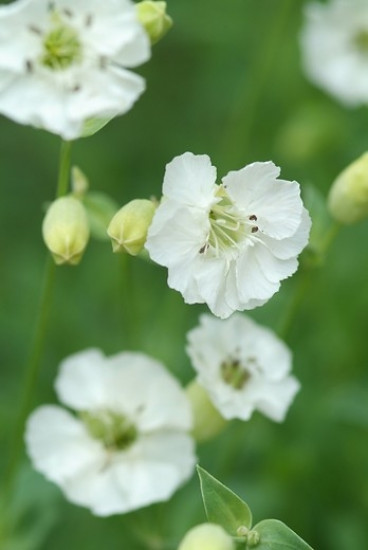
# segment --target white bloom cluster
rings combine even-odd
[[[56,382],[56,391],[61,402],[77,411],[77,416],[58,406],[51,405],[38,408],[29,418],[25,435],[29,455],[35,468],[61,487],[67,498],[74,503],[90,508],[95,514],[103,516],[126,512],[159,501],[168,499],[173,493],[192,473],[195,462],[192,438],[187,434],[191,427],[191,416],[189,404],[183,391],[175,380],[160,363],[140,353],[125,352],[111,357],[105,357],[97,349],[90,349],[71,356],[62,362]]]
[[[306,6],[305,15],[305,22],[301,36],[302,53],[305,72],[311,80],[347,106],[353,106],[368,104],[368,4],[366,0],[332,0],[325,4],[314,2]]]
[[[0,7],[0,112],[20,123],[34,125],[60,135],[67,140],[75,139],[83,134],[85,124],[92,118],[109,119],[130,109],[145,87],[144,79],[125,69],[141,64],[150,57],[150,48],[148,36],[138,21],[135,5],[131,0],[18,0],[12,4]]]
[[[300,197],[300,189],[298,183],[278,179],[280,171],[272,162],[257,162],[246,166],[240,170],[229,172],[222,180],[222,185],[216,185],[216,171],[207,155],[197,155],[187,152],[167,164],[163,187],[163,199],[154,216],[148,235],[146,246],[152,259],[161,265],[168,267],[168,285],[181,292],[187,304],[206,303],[215,315],[225,319],[237,310],[251,309],[264,304],[278,291],[281,281],[294,273],[298,265],[297,256],[307,244],[310,227],[310,219]]]
[[[292,358],[290,350],[272,331],[257,324],[245,315],[235,314],[225,321],[203,314],[200,319],[200,325],[189,332],[187,352],[198,375],[198,381],[208,393],[211,401],[225,419],[237,418],[248,420],[256,409],[275,421],[282,421],[300,386],[296,378],[290,375]]]

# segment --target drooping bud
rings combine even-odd
[[[171,17],[166,12],[166,2],[162,1],[143,0],[136,5],[137,9],[138,19],[145,29],[149,37],[152,45],[160,40],[166,34],[173,24]]]
[[[151,223],[156,207],[153,201],[145,199],[135,199],[123,206],[113,217],[108,227],[107,232],[112,241],[113,252],[126,252],[134,256],[141,252],[146,241],[148,229]]]
[[[353,224],[363,219],[368,216],[368,151],[343,170],[333,183],[328,196],[328,208],[334,219],[343,224]]]
[[[79,263],[89,239],[89,229],[87,216],[84,208],[81,202],[77,199],[71,196],[57,198],[49,207],[43,222],[42,229],[43,238],[46,245],[52,254],[56,264],[68,264],[75,265]]]
[[[204,523],[193,528],[187,533],[179,546],[178,550],[235,550],[235,545],[232,539],[221,526],[209,523]]]
[[[226,425],[226,421],[214,406],[204,388],[194,379],[186,388],[186,393],[191,405],[193,421],[193,426],[192,435],[197,442],[202,442],[211,439],[220,433]]]

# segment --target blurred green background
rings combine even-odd
[[[226,0],[196,1],[170,0],[168,7],[176,25],[154,49],[151,61],[138,70],[147,80],[147,90],[131,112],[115,120],[96,135],[73,145],[73,161],[87,173],[93,189],[108,193],[121,204],[135,197],[159,196],[166,162],[186,151],[209,154],[220,176],[253,161],[272,160],[282,168],[282,177],[299,181],[303,187],[313,184],[325,195],[338,172],[367,149],[367,108],[347,110],[307,82],[302,73],[298,40],[304,3],[300,0]],[[256,413],[248,423],[232,423],[218,439],[197,448],[200,464],[248,501],[257,521],[272,516],[285,522],[317,550],[364,549],[368,544],[368,285],[367,222],[342,230],[329,251],[326,263],[311,274],[311,286],[285,338],[294,352],[294,372],[303,384],[284,424],[278,425]],[[186,306],[179,294],[166,287],[166,270],[137,259],[112,256],[109,243],[92,241],[79,267],[58,267],[53,301],[38,387],[32,405],[56,402],[53,383],[61,358],[88,347],[101,347],[108,355],[124,349],[139,349],[163,361],[184,384],[194,376],[185,353],[185,332],[194,326],[204,306]],[[45,204],[54,197],[60,143],[58,137],[0,118],[0,218],[1,228],[0,296],[1,300],[0,465],[3,471],[14,427],[39,297],[46,252],[39,233]],[[16,496],[9,509],[16,524],[17,538],[6,542],[6,550],[117,549],[138,550],[149,548],[144,540],[154,518],[155,533],[150,532],[150,539],[178,541],[190,526],[205,520],[196,478],[176,494],[172,502],[129,515],[102,519],[65,501],[58,489],[32,470],[25,456]],[[283,321],[298,284],[300,274],[283,283],[280,293],[261,309],[250,312],[253,318],[277,330]]]

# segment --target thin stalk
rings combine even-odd
[[[4,503],[8,501],[13,489],[22,453],[24,426],[31,407],[40,370],[41,359],[43,354],[52,299],[56,268],[55,263],[49,254],[45,264],[42,289],[33,336],[27,362],[24,371],[24,379],[20,401],[19,413],[14,431],[13,445],[11,449],[8,465],[5,471],[5,478],[3,495]],[[60,197],[68,191],[70,166],[71,142],[62,142],[61,148],[58,181],[56,193],[56,197]]]

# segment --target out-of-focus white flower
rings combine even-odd
[[[11,4],[0,7],[0,112],[18,122],[46,129],[59,135],[68,140],[82,136],[84,125],[92,118],[109,119],[130,109],[145,87],[144,79],[125,69],[144,63],[150,56],[149,38],[138,20],[134,3],[129,0],[18,0]]]
[[[195,155],[186,152],[167,165],[163,186],[163,199],[155,214],[148,232],[146,247],[154,261],[168,267],[168,286],[181,292],[187,303],[206,303],[215,315],[225,318],[236,310],[250,309],[263,304],[277,292],[281,281],[294,273],[298,265],[297,256],[307,244],[310,227],[310,219],[300,197],[300,189],[297,183],[277,179],[281,170],[271,162],[256,162],[236,171],[229,172],[222,180],[222,185],[216,185],[216,171],[207,155]]]
[[[106,358],[99,350],[90,349],[71,356],[62,363],[56,382],[56,390],[61,402],[77,411],[77,416],[58,406],[42,406],[32,413],[27,423],[26,436],[27,449],[35,468],[59,486],[70,501],[89,508],[97,515],[105,516],[129,511],[159,501],[168,499],[173,493],[192,473],[195,462],[192,439],[186,434],[191,427],[190,408],[183,391],[175,380],[160,363],[142,354],[127,352]]]
[[[235,314],[225,322],[208,315],[201,315],[200,325],[189,332],[187,352],[198,375],[198,381],[205,389],[222,416],[228,419],[237,418],[248,421],[254,410],[258,410],[273,420],[282,421],[301,384],[290,374],[292,358],[290,350],[272,331],[257,324],[242,314]]]
[[[354,106],[368,103],[368,3],[364,0],[332,0],[325,4],[314,2],[306,5],[305,14],[305,22],[301,35],[302,54],[305,71],[311,80],[347,106]]]

